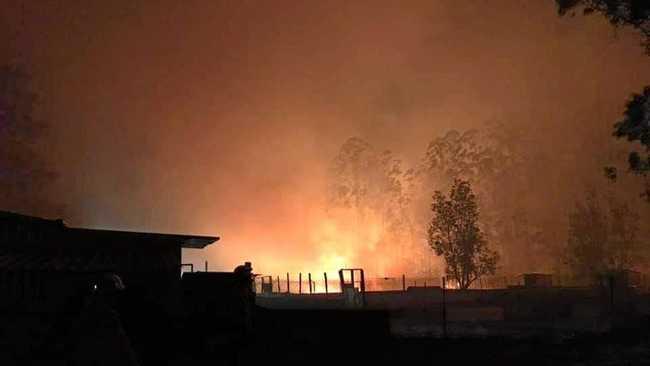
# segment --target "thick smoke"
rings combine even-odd
[[[621,30],[615,35],[607,22],[597,17],[557,18],[553,2],[505,1],[495,6],[483,1],[448,1],[432,2],[253,2],[237,1],[187,2],[25,3],[24,11],[17,0],[3,9],[2,56],[27,64],[41,98],[39,117],[51,125],[49,143],[41,147],[60,177],[51,188],[66,207],[66,222],[80,226],[220,235],[223,241],[204,252],[186,251],[185,261],[210,261],[210,268],[228,270],[247,259],[262,273],[335,271],[342,266],[365,266],[377,275],[407,271],[436,271],[436,258],[421,263],[393,262],[393,245],[407,258],[417,252],[405,248],[422,244],[420,222],[426,218],[431,191],[445,187],[434,170],[412,195],[413,237],[402,245],[403,237],[387,236],[381,218],[333,208],[328,197],[332,162],[351,136],[367,142],[379,154],[389,149],[404,173],[422,166],[430,141],[476,129],[481,144],[495,144],[518,159],[517,168],[479,184],[486,219],[503,239],[493,244],[507,252],[502,271],[552,270],[559,246],[566,241],[568,213],[586,189],[620,192],[633,201],[637,182],[624,177],[613,186],[602,177],[603,166],[623,162],[619,153],[626,145],[611,138],[611,124],[620,117],[626,96],[650,81],[650,63],[633,32]],[[639,205],[639,213],[648,220],[648,207]],[[508,222],[496,221],[500,213],[511,215]],[[526,256],[531,247],[544,255]]]

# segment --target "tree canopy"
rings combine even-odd
[[[619,138],[624,138],[632,142],[639,142],[645,150],[644,152],[633,151],[628,154],[629,169],[634,173],[646,177],[646,188],[642,194],[650,203],[650,181],[647,180],[647,176],[650,171],[650,86],[646,86],[641,93],[633,93],[626,105],[623,119],[615,124],[613,135]],[[614,27],[630,26],[639,31],[643,37],[643,44],[650,57],[650,1],[646,0],[555,0],[561,16],[569,13],[573,14],[575,10],[581,8],[585,15],[596,13],[603,15]],[[605,167],[605,176],[614,180],[618,174],[613,167]]]
[[[555,0],[557,4],[559,14],[564,15],[568,13],[573,13],[576,9],[582,8],[583,14],[601,13],[613,26],[631,26],[641,32],[644,37],[644,44],[648,53],[650,54],[650,3],[646,0]]]
[[[623,119],[615,124],[614,136],[621,138],[625,138],[629,141],[634,142],[638,142],[645,147],[644,157],[641,153],[634,151],[629,154],[629,165],[631,170],[637,174],[646,175],[650,172],[650,86],[646,86],[642,92],[638,94],[634,93],[627,103]]]
[[[448,197],[438,190],[434,193],[432,207],[433,217],[430,222],[427,234],[428,243],[438,256],[444,256],[447,275],[458,282],[460,288],[465,289],[482,276],[495,273],[498,260],[498,254],[488,248],[487,241],[478,224],[479,216],[479,211],[476,198],[468,181],[457,179],[453,183]]]

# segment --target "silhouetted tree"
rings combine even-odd
[[[626,107],[623,119],[615,124],[615,130],[614,135],[620,138],[626,138],[632,142],[638,142],[645,147],[645,157],[638,152],[632,152],[629,156],[629,164],[632,171],[638,174],[647,175],[650,171],[650,86],[646,86],[641,94],[633,94]]]
[[[616,27],[623,26],[631,26],[640,31],[645,38],[644,43],[646,49],[650,54],[650,3],[646,0],[555,0],[558,7],[558,11],[561,16],[569,13],[573,14],[576,9],[582,8],[583,14],[599,13],[606,17],[610,23]]]
[[[30,79],[28,74],[17,65],[5,65],[0,67],[0,209],[36,213],[51,212],[52,206],[46,195],[47,186],[54,178],[54,174],[50,171],[42,158],[36,151],[45,126],[34,118],[34,109],[37,97],[30,89]]]
[[[432,207],[433,216],[428,229],[427,238],[430,246],[438,256],[443,256],[446,264],[446,274],[457,281],[461,289],[466,289],[476,280],[482,276],[495,273],[498,257],[497,253],[488,248],[486,239],[478,224],[479,216],[479,211],[475,194],[472,191],[470,183],[466,180],[456,179],[452,186],[448,197],[439,191],[434,192]]]
[[[549,160],[543,158],[548,153],[535,138],[514,125],[492,121],[488,127],[480,130],[458,131],[450,131],[430,142],[416,174],[420,196],[415,195],[416,201],[427,202],[433,192],[428,190],[430,186],[445,191],[453,183],[454,179],[463,179],[470,182],[479,202],[482,226],[486,239],[499,245],[495,249],[501,253],[501,262],[506,270],[519,272],[525,268],[540,268],[547,265],[550,249],[557,241],[549,235],[548,221],[544,210],[528,210],[540,200],[539,192],[549,192],[548,182],[556,176],[553,172],[547,172],[544,180],[540,179],[539,172],[548,168]],[[429,207],[415,205],[418,211],[416,217],[422,218],[422,227],[426,228],[429,222]],[[530,252],[535,254],[522,259],[520,247],[525,242]]]
[[[566,257],[571,270],[577,277],[582,278],[592,279],[599,275],[630,269],[635,261],[638,247],[637,234],[639,230],[639,215],[632,211],[627,204],[610,199],[606,207],[602,206],[596,194],[590,191],[583,201],[576,202],[575,208],[569,215],[569,226]]]
[[[614,125],[615,129],[613,134],[618,138],[625,138],[631,142],[636,142],[640,144],[642,151],[631,151],[628,155],[628,165],[631,172],[645,178],[645,191],[640,195],[650,202],[650,181],[648,177],[650,173],[650,86],[646,86],[641,94],[634,93],[626,105],[623,119],[618,122]],[[613,167],[604,167],[605,177],[614,181],[617,179],[617,169]]]
[[[647,178],[650,171],[650,86],[646,86],[642,92],[633,94],[627,104],[623,119],[615,124],[614,136],[618,138],[626,138],[630,141],[638,141],[644,148],[644,152],[631,151],[628,157],[629,168],[633,173],[641,175],[646,179],[646,188],[642,194],[650,203],[650,182]],[[630,26],[640,31],[644,39],[643,43],[649,56],[650,54],[650,1],[646,0],[555,0],[558,7],[559,15],[573,14],[575,9],[582,8],[584,14],[599,13],[606,17],[613,26]],[[605,167],[605,176],[611,179],[616,179],[616,169],[611,167]]]

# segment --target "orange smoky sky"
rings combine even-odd
[[[1,56],[25,64],[41,97],[38,115],[51,126],[42,148],[60,175],[52,190],[65,207],[66,222],[77,226],[219,235],[223,240],[204,251],[185,251],[184,260],[199,264],[208,259],[211,269],[228,270],[248,259],[259,272],[279,274],[289,271],[335,271],[339,265],[354,266],[371,261],[352,236],[324,215],[324,193],[328,164],[346,139],[356,135],[399,154],[407,163],[419,159],[429,141],[451,129],[477,128],[496,120],[536,131],[552,150],[555,144],[573,144],[568,135],[604,136],[608,142],[611,124],[620,116],[626,97],[650,81],[650,58],[644,55],[638,34],[625,29],[615,30],[601,17],[558,18],[553,1],[504,0],[500,1],[141,1],[9,1],[2,9]],[[592,159],[587,146],[584,159]],[[373,228],[364,228],[370,238]]]

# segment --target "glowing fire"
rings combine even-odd
[[[261,233],[256,223],[243,235],[225,245],[215,246],[219,260],[228,263],[223,270],[228,270],[245,261],[251,261],[256,273],[273,276],[274,282],[280,281],[282,287],[286,287],[286,276],[289,272],[291,282],[297,282],[300,272],[303,280],[307,285],[307,276],[311,272],[313,281],[323,281],[323,272],[327,273],[329,281],[338,281],[338,270],[345,268],[363,268],[367,278],[380,278],[389,277],[400,278],[393,286],[401,287],[401,276],[420,276],[414,262],[431,256],[435,268],[439,267],[432,252],[416,251],[406,238],[401,243],[400,238],[390,237],[388,239],[380,218],[368,216],[361,218],[345,212],[330,212],[325,216],[321,207],[315,207],[304,215],[300,229],[287,229],[284,223],[276,227],[266,226]],[[324,292],[324,283],[317,283],[317,292]],[[424,251],[426,243],[419,243]],[[289,237],[286,233],[296,233]]]
[[[312,240],[318,253],[317,262],[311,265],[321,272],[334,272],[342,268],[361,267],[377,263],[378,256],[374,253],[381,236],[380,226],[371,224],[361,227],[355,226],[348,222],[332,219],[326,219],[319,223],[313,232]]]

